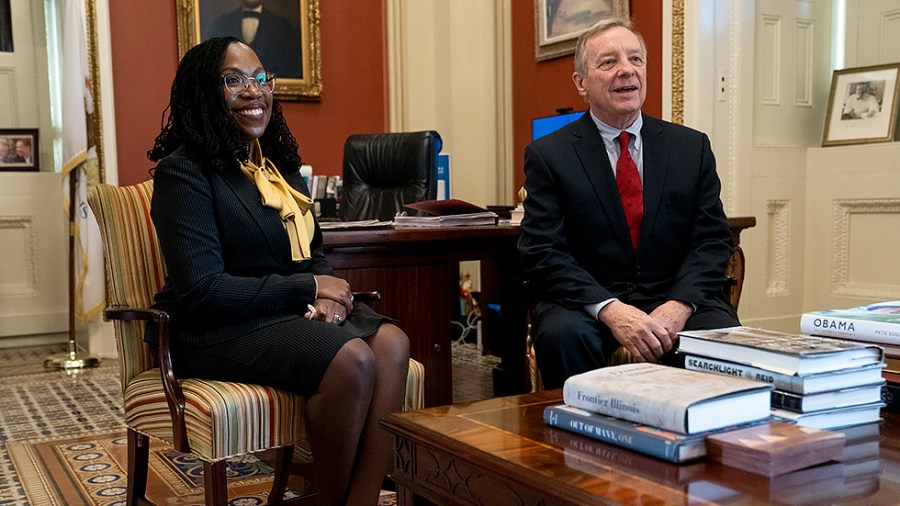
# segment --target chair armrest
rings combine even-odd
[[[378,291],[373,291],[369,292],[352,292],[353,300],[356,301],[366,303],[371,303],[382,299],[382,294]]]
[[[186,429],[185,414],[185,402],[182,389],[176,378],[172,365],[170,342],[169,323],[170,319],[167,312],[152,308],[123,308],[109,307],[104,312],[104,317],[108,320],[135,321],[152,321],[158,324],[158,357],[161,379],[173,426],[173,447],[177,450],[185,453],[190,452]]]
[[[745,274],[745,256],[740,245],[735,245],[726,268],[726,280],[724,290],[726,298],[737,311],[740,302]]]

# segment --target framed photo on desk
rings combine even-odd
[[[194,45],[213,37],[233,36],[242,40],[254,49],[266,70],[276,74],[275,98],[285,101],[298,100],[316,100],[322,97],[322,70],[319,0],[263,0],[254,2],[243,0],[179,0],[176,5],[179,59]]]

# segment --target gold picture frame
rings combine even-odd
[[[825,122],[822,145],[827,146],[889,142],[894,140],[900,96],[900,63],[834,70]]]
[[[568,0],[535,0],[535,54],[537,62],[567,55],[574,53],[578,37],[599,21],[608,17],[619,17],[625,19],[630,17],[628,0],[578,0],[577,15],[567,16],[566,8]]]
[[[267,56],[265,46],[254,47],[267,70],[275,72],[277,83],[274,95],[276,99],[284,101],[311,100],[321,99],[323,91],[319,0],[264,0],[262,16],[266,16],[280,28],[286,25],[295,30],[287,43],[280,41],[276,44],[277,52]],[[212,36],[228,34],[241,38],[239,13],[242,5],[241,0],[176,0],[176,7],[179,60],[191,47]],[[259,27],[268,22],[266,18],[260,17]],[[267,30],[266,34],[274,34],[276,30]],[[296,50],[290,50],[291,45],[297,46]]]

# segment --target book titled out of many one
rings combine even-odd
[[[686,370],[657,364],[640,363],[607,367],[572,376],[565,381],[563,389],[563,402],[570,406],[683,434],[693,434],[767,418],[769,414],[771,384]]]
[[[896,346],[900,346],[900,301],[888,301],[869,304],[847,309],[835,309],[806,312],[801,317],[800,329],[803,333],[849,339]]]
[[[732,327],[722,329],[679,332],[678,351],[683,354],[705,356],[753,366],[787,375],[804,375],[834,371],[847,368],[854,368],[883,363],[883,350],[878,346],[828,338],[745,327]]]
[[[662,459],[673,462],[680,463],[700,458],[706,455],[705,437],[729,429],[733,427],[687,435],[595,413],[563,404],[545,407],[543,414],[545,424]]]

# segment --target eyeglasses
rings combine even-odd
[[[274,73],[270,72],[262,72],[253,76],[249,76],[239,73],[231,73],[222,76],[223,82],[227,90],[234,94],[243,94],[247,89],[252,81],[261,93],[269,94],[274,91],[276,77]]]

